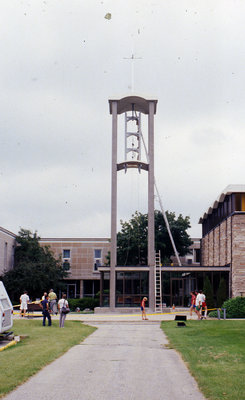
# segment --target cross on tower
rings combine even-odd
[[[131,91],[133,94],[134,90],[134,62],[135,60],[139,60],[143,58],[141,57],[136,57],[133,52],[131,56],[132,57],[124,57],[125,60],[131,60]]]

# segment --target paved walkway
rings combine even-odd
[[[199,392],[196,382],[191,376],[182,360],[175,351],[166,347],[167,341],[165,336],[160,328],[160,323],[155,321],[127,321],[122,322],[102,321],[89,323],[99,328],[81,344],[73,347],[64,355],[46,367],[24,384],[3,399],[8,400],[68,400],[180,400],[204,400],[203,395]]]

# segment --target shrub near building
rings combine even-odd
[[[235,297],[237,298],[230,299],[224,302],[222,308],[225,308],[226,310],[226,314],[228,318],[245,318],[245,298],[243,297]]]
[[[214,301],[213,290],[212,286],[208,277],[206,275],[204,282],[203,291],[206,297],[206,302],[208,309],[213,308],[214,308]]]
[[[83,297],[85,298],[75,299],[68,299],[70,309],[72,310],[70,311],[76,311],[77,308],[79,308],[81,312],[82,311],[85,309],[95,310],[94,309],[94,308],[99,306],[99,299],[97,298]]]
[[[223,303],[222,308],[227,310],[226,311],[226,317],[229,318],[245,318],[245,297],[238,297],[227,300]],[[209,312],[209,316],[212,317],[217,318],[217,311]],[[223,312],[221,312],[221,317],[223,317]]]

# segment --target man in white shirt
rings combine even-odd
[[[29,301],[30,301],[29,297],[26,290],[25,292],[24,290],[24,295],[23,293],[20,297],[20,316],[26,317],[26,313]]]
[[[203,299],[202,292],[200,289],[199,291],[196,298],[196,312],[198,316],[199,321],[201,319],[202,311],[202,305]]]

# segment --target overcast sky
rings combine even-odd
[[[135,53],[133,91],[144,97],[152,97],[158,100],[155,122],[155,174],[164,209],[190,216],[192,228],[189,232],[193,237],[202,235],[198,220],[228,184],[244,184],[245,114],[245,1],[189,0],[100,0],[1,0],[0,29],[0,77],[1,81],[0,102],[0,225],[16,234],[21,227],[36,230],[41,237],[110,237],[111,123],[108,100],[116,96],[120,98],[132,94],[131,61],[126,59]],[[118,219],[126,220],[137,210],[146,213],[146,172],[131,171],[118,173]],[[118,159],[123,162],[123,120],[120,116]],[[147,137],[147,123],[143,117],[143,135]],[[156,198],[156,210],[160,206]]]

